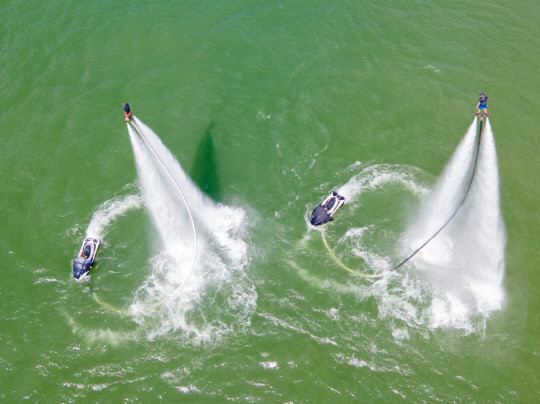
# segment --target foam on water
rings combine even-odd
[[[242,238],[245,234],[246,216],[242,209],[217,204],[203,194],[189,178],[179,163],[151,129],[135,118],[136,124],[178,185],[187,202],[187,207],[175,186],[149,148],[129,125],[129,133],[135,156],[138,174],[144,199],[160,237],[161,250],[150,260],[151,273],[138,290],[130,309],[136,321],[143,325],[151,338],[177,330],[193,336],[195,340],[205,340],[215,338],[236,328],[246,326],[254,308],[256,295],[254,287],[243,270],[248,263],[247,245]],[[190,222],[190,210],[193,217],[197,234],[197,246]],[[193,268],[191,258],[197,254]]]
[[[348,203],[355,201],[357,196],[366,191],[379,189],[390,184],[398,185],[402,188],[410,191],[415,195],[423,196],[430,192],[425,188],[417,183],[416,174],[420,171],[416,167],[401,165],[378,164],[369,166],[363,168],[360,173],[355,175],[344,185],[338,189],[338,193],[346,198]],[[348,168],[354,170],[362,165],[359,161]]]
[[[79,336],[86,344],[102,343],[105,341],[113,346],[118,346],[125,345],[140,338],[140,331],[125,331],[127,330],[117,331],[113,330],[109,327],[93,328],[88,327],[83,324],[79,323],[70,315],[64,312],[63,314],[71,328],[72,333]]]
[[[137,209],[141,207],[143,202],[141,195],[128,195],[126,196],[117,197],[103,203],[94,213],[87,229],[86,236],[87,237],[102,239],[105,237],[107,228],[117,217],[122,215],[132,209]]]

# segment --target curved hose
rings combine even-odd
[[[386,274],[390,272],[390,271],[380,274],[365,274],[350,268],[343,263],[336,255],[332,249],[330,247],[326,239],[325,234],[323,229],[322,233],[321,231],[322,235],[323,242],[328,251],[331,256],[336,262],[341,267],[349,272],[354,275],[357,276],[368,278],[374,278],[381,277]]]
[[[389,272],[393,272],[394,270],[398,269],[411,259],[444,229],[456,215],[460,209],[463,205],[470,191],[476,172],[479,155],[482,132],[482,128],[483,120],[480,121],[479,133],[475,158],[471,175],[466,191],[462,199],[453,213],[443,225],[423,244],[418,248],[411,254],[397,265],[392,268]]]
[[[424,243],[398,264],[391,269],[380,274],[364,274],[348,267],[341,262],[329,246],[324,235],[324,229],[322,232],[323,241],[330,254],[338,264],[343,268],[355,275],[367,278],[373,278],[382,277],[400,268],[411,259],[441,232],[451,221],[456,215],[464,203],[470,191],[476,172],[479,155],[482,132],[482,126],[483,122],[481,119],[480,123],[478,139],[473,167],[466,191],[463,197],[455,210],[442,226]]]
[[[116,314],[123,315],[129,314],[128,313],[128,311],[121,309],[118,308],[110,304],[105,302],[100,299],[99,298],[95,292],[92,293],[92,294],[95,301],[108,311]]]
[[[190,207],[184,194],[180,188],[177,182],[169,171],[164,163],[151,145],[146,138],[139,129],[135,122],[131,121],[132,124],[157,159],[173,182],[179,192],[180,193],[187,208],[191,223],[194,237],[194,251],[193,258],[190,271],[187,276],[182,283],[176,290],[180,290],[185,284],[193,271],[195,265],[197,254],[197,234],[193,217]]]

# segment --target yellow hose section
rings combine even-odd
[[[329,253],[329,254],[338,265],[353,275],[366,278],[378,278],[382,277],[387,274],[391,273],[391,271],[387,271],[383,273],[379,274],[365,274],[356,270],[352,269],[344,264],[337,256],[334,252],[330,247],[326,239],[324,230],[321,231],[322,237],[323,242]]]

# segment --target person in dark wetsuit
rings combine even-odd
[[[476,116],[479,116],[481,113],[481,117],[480,119],[482,120],[484,116],[488,117],[487,108],[487,103],[488,97],[484,93],[480,93],[482,94],[479,94],[479,101],[477,105],[477,111]]]
[[[127,103],[123,103],[123,107],[125,112],[126,122],[131,121],[132,119],[132,113],[131,113],[129,105]]]
[[[77,279],[89,272],[92,268],[94,263],[89,257],[89,251],[84,250],[82,254],[74,260],[73,265],[73,276]]]

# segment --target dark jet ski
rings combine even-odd
[[[311,224],[315,226],[321,225],[333,220],[332,216],[345,202],[345,197],[342,196],[333,191],[321,204],[318,204],[312,213],[311,218]]]
[[[96,254],[101,240],[94,238],[85,238],[83,242],[77,258],[74,259],[73,264],[73,274],[74,278],[79,279],[83,276],[87,274],[94,265],[95,259]]]

